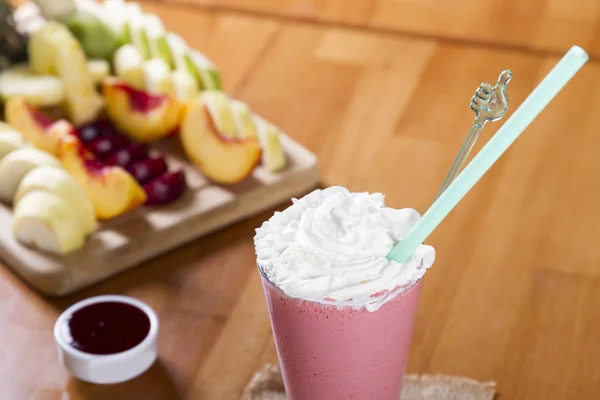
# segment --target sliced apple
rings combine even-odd
[[[224,92],[213,90],[201,92],[201,96],[202,100],[211,116],[220,134],[228,138],[233,139],[237,137],[236,127],[236,123],[231,106],[231,98]]]
[[[0,160],[0,200],[8,202],[12,202],[20,183],[26,174],[37,167],[47,165],[60,168],[60,162],[53,156],[40,150],[32,148],[21,148],[10,153]]]
[[[153,14],[146,14],[144,20],[144,25],[149,45],[151,57],[163,59],[171,69],[175,68],[175,61],[171,52],[167,39],[167,33],[159,17]]]
[[[187,44],[184,39],[180,36],[176,34],[171,32],[166,35],[167,41],[172,58],[176,69],[181,70],[187,70],[193,75],[191,71],[189,71],[188,66],[186,61],[186,57],[189,51]]]
[[[35,72],[48,74],[56,71],[62,82],[64,87],[65,102],[66,110],[72,122],[77,125],[81,125],[96,119],[103,106],[101,96],[95,91],[95,85],[87,65],[86,57],[81,45],[65,26],[55,21],[50,21],[37,31],[32,34],[29,43],[29,52],[31,65]]]
[[[166,136],[174,131],[180,123],[185,105],[173,97],[165,95],[152,95],[135,89],[117,78],[108,77],[103,83],[103,90],[108,114],[117,127],[129,136],[139,141],[148,142],[154,141]]]
[[[125,2],[122,0],[105,0],[101,6],[102,10],[98,12],[99,17],[103,20],[106,25],[110,27],[122,43],[130,43],[127,41],[126,26],[125,28],[126,21]],[[95,6],[97,3],[93,2]]]
[[[38,191],[48,192],[57,196],[67,203],[77,218],[84,235],[88,235],[96,229],[97,225],[93,206],[85,191],[81,185],[70,175],[65,170],[51,166],[40,166],[29,172],[23,179],[18,187],[13,203],[17,205],[27,194]]]
[[[51,75],[40,75],[33,72],[27,64],[16,64],[0,72],[0,100],[5,103],[10,99],[16,97],[23,97],[32,105],[38,107],[51,107],[60,105],[65,101],[64,85],[58,77]],[[88,68],[95,85],[110,74],[110,65],[105,60],[92,60],[88,62]]]
[[[258,137],[262,150],[262,164],[269,170],[273,172],[277,172],[283,169],[286,164],[286,156],[280,141],[280,130],[274,125],[257,115],[254,115],[254,119],[258,132]]]
[[[147,92],[153,95],[160,95],[165,94],[170,95],[174,94],[174,90],[172,77],[170,69],[166,62],[161,58],[154,58],[144,62],[143,67],[145,83],[145,88]]]
[[[115,33],[97,14],[95,10],[91,12],[80,9],[60,20],[65,24],[73,35],[77,38],[84,50],[86,55],[90,58],[109,60],[114,53],[122,44],[119,37]],[[101,6],[96,10],[102,10]]]
[[[65,120],[53,121],[42,113],[31,106],[22,98],[17,97],[9,100],[5,108],[5,115],[8,123],[21,132],[27,141],[37,148],[49,153],[53,155],[57,155],[58,143],[62,136],[69,134],[73,131],[72,125]]]
[[[173,84],[175,95],[179,100],[186,103],[190,101],[195,98],[198,94],[199,88],[196,81],[192,75],[188,71],[184,70],[177,70],[172,72],[172,76]]]
[[[255,123],[253,119],[253,114],[247,104],[241,101],[237,100],[231,100],[231,108],[235,122],[237,134],[237,137],[246,138],[256,138],[258,135],[257,129]]]
[[[225,184],[232,184],[240,181],[249,175],[260,160],[261,152],[259,143],[257,138],[231,138],[221,133],[218,129],[216,123],[213,119],[205,100],[206,96],[199,96],[189,104],[188,110],[181,127],[181,138],[184,149],[187,155],[208,178],[218,183]]]
[[[88,69],[92,78],[95,83],[100,83],[104,78],[108,77],[111,73],[111,67],[109,62],[105,60],[101,59],[88,60]]]
[[[24,196],[15,208],[12,229],[15,238],[23,244],[52,253],[63,254],[73,251],[82,247],[85,240],[85,235],[77,219],[77,215],[73,213],[70,205],[58,196],[44,191],[33,191]]]
[[[4,70],[0,74],[0,96],[3,102],[15,97],[24,97],[27,101],[36,106],[45,107],[60,105],[64,99],[64,90],[62,82],[56,77],[49,75],[35,75],[30,69],[28,65],[17,65]]]
[[[214,63],[204,55],[196,51],[190,51],[185,58],[186,65],[188,69],[197,79],[202,90],[222,90],[222,85],[219,73]]]
[[[75,0],[35,0],[35,2],[38,6],[42,14],[47,20],[58,19],[71,14],[77,10],[77,5]]]
[[[133,44],[139,51],[143,59],[145,60],[150,58],[150,51],[148,39],[144,25],[144,14],[139,4],[134,2],[127,2],[124,9],[126,21],[125,22],[125,33],[127,42]]]
[[[17,150],[25,145],[25,141],[22,135],[18,132],[14,130],[6,124],[0,122],[0,160],[10,153]]]
[[[143,189],[128,172],[118,166],[107,166],[99,161],[88,151],[84,147],[77,137],[71,136],[66,136],[61,139],[59,146],[59,157],[63,166],[84,188],[94,207],[96,217],[101,220],[110,219],[135,209],[146,201],[146,195]]]
[[[129,85],[139,90],[143,90],[145,86],[144,72],[143,68],[144,62],[139,50],[134,46],[130,44],[127,44],[118,49],[114,57],[115,74]]]

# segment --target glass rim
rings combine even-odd
[[[366,307],[363,305],[337,304],[333,302],[323,302],[297,297],[292,296],[286,293],[279,287],[271,281],[264,271],[262,267],[257,263],[257,268],[264,282],[266,282],[273,288],[280,293],[290,298],[322,305],[334,306],[339,307]],[[400,296],[406,293],[413,290],[423,281],[423,276],[417,280],[402,288],[405,289],[398,293],[393,297]]]

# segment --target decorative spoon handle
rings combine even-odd
[[[490,84],[483,82],[472,97],[470,107],[475,113],[475,118],[471,128],[441,187],[438,192],[434,201],[440,196],[461,172],[473,147],[480,135],[483,128],[487,122],[500,120],[505,114],[508,107],[508,98],[506,86],[512,77],[512,71],[506,70],[500,74],[497,84],[493,88]]]

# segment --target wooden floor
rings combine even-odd
[[[587,0],[464,0],[459,2],[430,0],[145,0],[144,9],[160,14],[166,25],[214,60],[221,68],[226,88],[320,156],[323,185],[344,185],[355,191],[383,191],[391,207],[411,206],[423,212],[431,202],[474,117],[468,107],[471,95],[483,80],[494,82],[501,69],[510,68],[515,75],[508,90],[513,111],[572,43],[590,50],[593,58],[427,241],[437,248],[438,259],[426,278],[407,371],[419,373],[443,373],[497,381],[501,399],[594,399],[600,397],[600,130],[600,39],[600,2]],[[277,359],[254,260],[252,233],[274,210],[181,248],[74,296],[53,301],[34,293],[6,269],[0,268],[0,385],[3,399],[178,399],[237,400],[253,371]],[[108,388],[73,381],[57,362],[51,328],[60,311],[79,299],[104,293],[122,293],[143,299],[157,311],[161,320],[160,361],[148,373],[129,383]],[[484,141],[498,128],[492,124],[484,132]]]

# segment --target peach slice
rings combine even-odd
[[[146,195],[143,189],[128,172],[118,166],[107,166],[95,158],[83,145],[76,136],[64,136],[59,143],[59,158],[64,167],[84,188],[92,202],[97,218],[103,220],[113,218],[132,210],[143,204],[146,200]]]
[[[65,120],[53,121],[41,112],[31,106],[22,98],[13,98],[8,101],[5,108],[5,115],[8,123],[23,134],[24,138],[37,148],[53,155],[57,155],[58,143],[62,136],[70,134],[74,131],[72,125]]]
[[[117,78],[109,77],[103,81],[103,93],[108,114],[118,128],[132,138],[139,141],[146,142],[155,141],[168,135],[176,129],[180,123],[185,105],[173,97],[166,95],[151,95],[143,91],[136,90]]]
[[[261,158],[261,149],[257,138],[248,137],[242,138],[233,138],[224,135],[219,131],[206,102],[207,96],[199,96],[189,104],[188,110],[181,127],[181,138],[184,149],[188,156],[209,179],[222,184],[231,184],[241,181],[251,173]]]

